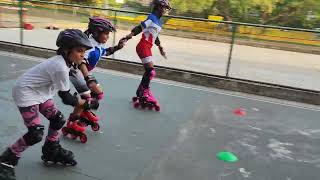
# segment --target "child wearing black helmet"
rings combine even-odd
[[[134,106],[137,107],[140,105],[143,107],[149,106],[149,109],[153,109],[153,106],[157,111],[161,110],[157,100],[153,95],[150,90],[150,81],[156,76],[156,72],[154,68],[152,55],[152,51],[151,51],[153,44],[157,45],[162,56],[166,59],[166,54],[161,44],[158,36],[162,28],[161,17],[168,11],[172,9],[168,0],[154,0],[152,4],[153,5],[152,12],[145,21],[141,22],[141,24],[132,29],[131,33],[121,40],[128,40],[142,32],[142,37],[140,41],[136,47],[136,51],[141,60],[145,70],[145,72],[139,85],[136,91],[136,97],[133,98]]]
[[[23,75],[19,77],[12,91],[12,95],[15,103],[20,111],[23,121],[28,131],[14,143],[7,148],[0,156],[0,177],[4,177],[7,179],[15,179],[14,168],[16,166],[21,155],[27,148],[36,144],[42,140],[44,133],[44,127],[41,122],[39,112],[49,120],[48,134],[45,139],[45,143],[42,147],[42,159],[46,162],[50,161],[55,163],[59,162],[65,165],[76,165],[73,152],[62,148],[59,142],[59,131],[63,126],[65,122],[65,118],[55,105],[53,99],[54,94],[58,91],[58,94],[61,98],[64,104],[74,106],[76,111],[82,111],[82,109],[91,109],[94,105],[84,100],[78,98],[70,94],[69,79],[69,75],[70,67],[76,64],[80,64],[84,56],[85,51],[91,48],[91,43],[85,34],[79,30],[73,29],[68,29],[59,33],[56,44],[59,48],[56,55],[26,71]]]

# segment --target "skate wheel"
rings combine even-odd
[[[138,98],[137,97],[133,97],[132,100],[133,102],[137,102],[138,100]]]
[[[68,134],[67,129],[66,127],[63,127],[61,131],[62,131],[62,135],[65,136]]]
[[[153,110],[154,106],[153,108],[153,105],[149,104],[151,105],[148,105],[148,109],[151,110]]]
[[[41,158],[45,166],[46,165],[47,166],[51,164],[49,162],[42,154]]]
[[[144,109],[147,107],[146,104],[141,104],[141,108]]]
[[[155,106],[155,109],[158,113],[160,110],[160,106]]]
[[[91,127],[92,130],[95,131],[99,131],[100,127],[100,126],[98,123],[94,123]]]
[[[74,140],[77,139],[77,135],[71,134],[70,133],[70,138]]]
[[[46,166],[50,166],[50,162],[49,162],[45,160],[43,160],[44,165]]]
[[[134,108],[139,108],[140,104],[137,102],[134,103]]]
[[[74,161],[69,164],[72,166],[76,166],[78,164],[76,163],[78,162]]]
[[[87,136],[84,134],[80,136],[80,140],[82,143],[86,143],[87,141]]]

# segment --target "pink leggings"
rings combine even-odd
[[[41,104],[34,105],[27,107],[18,107],[24,121],[24,124],[29,128],[37,125],[41,125],[41,120],[39,116],[39,111],[45,118],[49,119],[55,116],[59,111],[54,104],[53,100],[50,99],[45,102]],[[22,135],[22,137],[18,139],[15,143],[10,146],[11,151],[16,154],[17,157],[20,157],[22,152],[28,148],[29,147],[26,143]],[[54,130],[50,128],[49,127],[48,134],[45,140],[56,141],[57,141],[59,137],[59,133],[58,130]]]

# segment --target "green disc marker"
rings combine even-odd
[[[238,159],[233,153],[229,152],[220,152],[217,154],[217,158],[220,160],[227,162],[234,162],[238,161]]]

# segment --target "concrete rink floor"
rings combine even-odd
[[[130,101],[141,77],[112,71],[98,69],[96,76],[105,91],[106,96],[97,114],[101,116],[101,132],[93,132],[89,127],[87,133],[89,141],[85,144],[61,136],[61,144],[75,153],[78,165],[74,167],[51,166],[47,167],[40,160],[42,142],[26,150],[23,155],[16,169],[17,180],[38,180],[42,179],[55,180],[154,180],[242,180],[250,179],[257,180],[299,180],[303,179],[314,180],[319,179],[320,161],[320,126],[319,119],[320,113],[318,107],[243,94],[212,89],[156,79],[152,84],[152,91],[161,104],[161,112],[134,109]],[[11,91],[17,77],[27,69],[37,64],[42,59],[10,53],[0,52],[0,137],[1,151],[26,132],[19,113],[12,100]],[[216,158],[216,153],[221,151],[230,151],[238,156],[239,161],[234,163],[222,162]],[[71,112],[71,108],[63,105],[57,96],[55,101],[60,110],[67,116]],[[237,116],[232,113],[235,108],[242,108],[246,111],[246,115],[242,117]],[[47,127],[48,123],[46,119],[42,117],[43,123]]]

